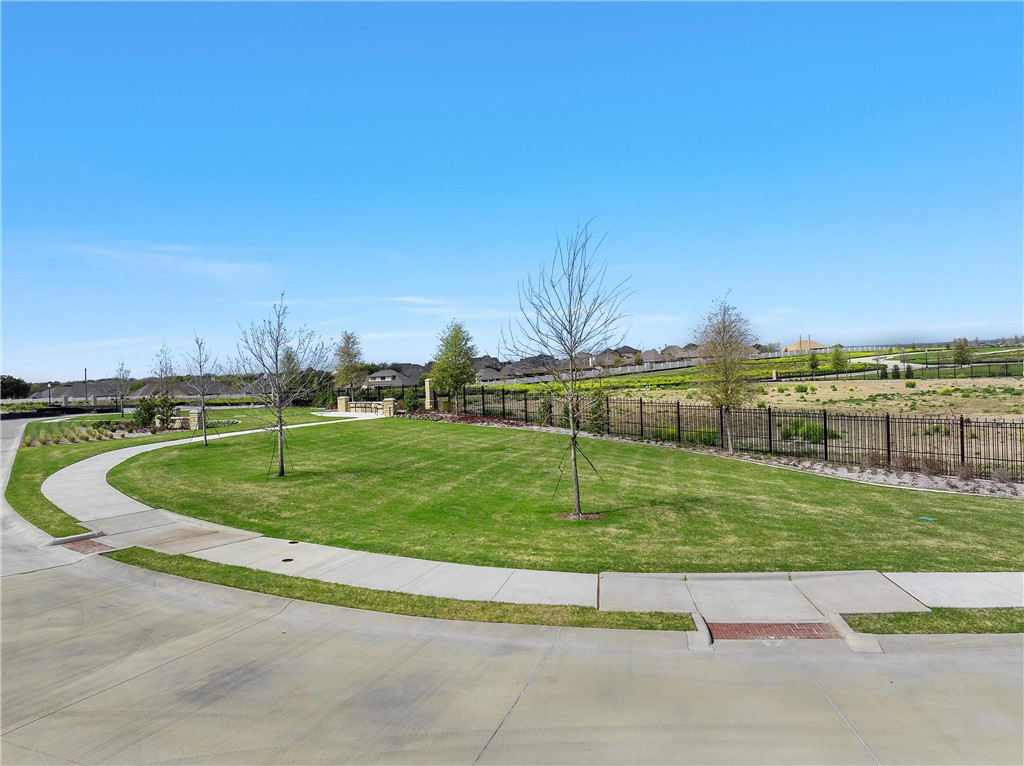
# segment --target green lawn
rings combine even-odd
[[[930,612],[844,615],[845,621],[857,632],[883,634],[1018,633],[1024,632],[1024,608],[963,609],[935,608]]]
[[[176,431],[150,436],[122,439],[27,447],[21,447],[16,455],[6,493],[7,500],[18,513],[39,528],[56,537],[68,536],[86,532],[86,528],[48,501],[41,493],[41,485],[48,476],[69,465],[98,454],[121,448],[156,442],[171,441],[191,436],[191,432]],[[240,420],[238,424],[218,428],[221,433],[265,427],[267,414],[254,408],[217,409],[215,418]],[[287,423],[323,422],[323,418],[313,415],[306,408],[286,411]],[[52,430],[61,424],[44,421],[34,421],[26,424],[25,435],[36,436],[43,430]],[[61,422],[72,424],[95,420],[96,416],[86,416]]]
[[[109,476],[112,485],[150,505],[272,536],[424,558],[485,565],[584,572],[615,571],[709,572],[874,569],[885,571],[973,571],[1022,569],[1024,522],[1020,500],[1004,500],[874,487],[669,448],[605,440],[586,440],[583,447],[601,471],[600,478],[588,471],[581,476],[586,511],[604,514],[600,520],[579,523],[557,517],[569,509],[570,478],[557,470],[565,454],[566,438],[546,433],[402,420],[376,420],[329,428],[299,429],[288,436],[294,473],[283,479],[266,478],[273,447],[268,434],[151,452],[116,468]]]
[[[109,554],[110,558],[156,571],[268,594],[346,607],[433,618],[471,621],[617,629],[695,631],[691,614],[600,611],[596,608],[565,605],[526,605],[495,602],[467,601],[368,589],[211,562],[182,555],[176,556],[139,548],[131,548]]]

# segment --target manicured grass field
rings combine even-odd
[[[18,513],[39,528],[56,537],[71,536],[88,530],[51,503],[42,495],[41,485],[48,476],[67,466],[95,455],[126,447],[191,437],[191,432],[176,431],[150,436],[123,439],[42,446],[22,447],[17,451],[6,493],[7,500]],[[215,418],[240,420],[240,423],[217,428],[220,433],[261,428],[266,426],[266,412],[253,408],[216,409]],[[313,415],[306,408],[286,411],[287,423],[323,422],[323,418]],[[34,435],[54,425],[44,421],[34,421],[26,425],[25,434]],[[71,418],[67,423],[84,422],[78,418]]]
[[[113,470],[108,478],[115,486],[149,505],[278,537],[439,560],[486,565],[584,572],[615,571],[701,572],[878,569],[884,571],[957,571],[1020,570],[1024,557],[1024,519],[1020,502],[869,486],[674,449],[605,440],[585,440],[583,446],[602,474],[582,473],[585,511],[604,514],[598,521],[578,522],[557,518],[570,507],[570,477],[557,471],[565,455],[566,438],[554,434],[405,420],[378,420],[291,432],[288,443],[294,472],[283,479],[266,477],[273,446],[266,434],[147,453]]]

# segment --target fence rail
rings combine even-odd
[[[916,470],[931,474],[982,477],[1000,476],[1024,482],[1024,422],[974,419],[962,416],[914,416],[842,414],[825,410],[781,410],[768,407],[730,410],[716,407],[640,399],[596,396],[585,397],[578,419],[580,429],[594,433],[635,439],[714,447],[726,447],[730,438],[736,451],[772,454],[862,466],[866,468],[887,467],[897,470]],[[436,394],[437,408],[537,425],[568,426],[568,410],[563,400],[545,393],[477,386],[465,388],[456,395]],[[412,408],[423,407],[423,389],[406,388],[383,392]]]

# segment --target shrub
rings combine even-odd
[[[22,439],[21,443],[23,447],[28,447],[32,446],[32,438],[29,434],[25,434]]]
[[[607,414],[606,400],[603,394],[598,393],[590,397],[585,405],[586,419],[586,429],[591,433],[607,433],[609,429],[609,424]]]
[[[968,481],[976,478],[976,472],[972,464],[964,462],[959,465],[957,469],[957,477],[962,480]]]
[[[173,401],[167,395],[163,395],[156,400],[155,407],[155,416],[157,424],[164,429],[170,428],[172,423],[172,419],[175,415],[176,407]]]
[[[891,469],[896,472],[901,472],[913,470],[914,466],[913,459],[906,455],[899,453],[892,457],[890,463]]]
[[[785,440],[798,438],[813,444],[824,443],[826,432],[824,426],[813,421],[799,419],[795,419],[785,424],[780,430],[780,439]],[[829,428],[827,434],[829,439],[835,439],[840,438],[841,434]]]
[[[997,467],[991,471],[991,479],[996,482],[1001,483],[1011,483],[1013,479],[1012,475],[1009,470],[1003,467]]]
[[[684,436],[683,441],[689,444],[693,444],[707,446],[719,446],[720,442],[719,437],[719,431],[711,429],[703,429],[689,432]]]
[[[914,370],[912,367],[908,366],[905,371],[905,378],[910,379],[914,378]]]
[[[808,386],[804,384],[798,384],[794,386],[794,391],[798,393],[807,393],[808,389]]]
[[[862,469],[866,470],[881,467],[885,462],[880,452],[872,450],[869,450],[862,455],[860,463]]]
[[[677,437],[677,432],[675,428],[665,427],[659,427],[654,429],[653,439],[661,441],[676,441]]]
[[[132,422],[134,426],[144,429],[149,428],[154,424],[156,417],[156,400],[151,397],[143,397],[138,400],[132,416]]]
[[[940,475],[945,473],[945,467],[942,461],[938,458],[931,456],[923,456],[920,461],[920,472],[926,475]]]
[[[788,387],[780,384],[776,386],[776,391],[779,393],[785,393],[788,389]]]
[[[916,381],[911,380],[907,380],[905,383],[905,387],[908,388],[912,389],[916,387]],[[908,377],[910,377],[909,374]]]
[[[888,368],[884,365],[879,368],[879,379],[885,380],[889,378]]]
[[[551,425],[552,421],[552,403],[550,398],[542,398],[539,404],[538,413],[538,421],[540,425],[547,426]]]
[[[939,390],[939,395],[944,396],[952,396],[954,392],[951,387],[944,387]]]
[[[901,375],[900,368],[898,364],[893,364],[891,370],[891,374],[893,379],[900,379]]]

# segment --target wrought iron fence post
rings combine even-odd
[[[676,421],[677,443],[681,443],[681,406],[679,400],[676,400]]]
[[[641,397],[639,400],[639,436],[642,440],[644,431],[643,414],[643,400]]]
[[[773,454],[773,431],[772,412],[771,407],[767,407],[768,429],[768,448],[769,454]]]
[[[960,463],[965,464],[965,426],[964,417],[961,413],[959,417],[960,439]]]
[[[887,468],[891,463],[891,429],[890,414],[886,413],[885,417],[886,431],[886,462]]]
[[[724,448],[725,444],[725,435],[724,412],[724,408],[721,406],[719,406],[719,423],[720,441],[719,446]]]
[[[485,387],[481,384],[481,415],[486,416],[485,391]]]
[[[505,400],[506,396],[505,388],[502,388],[501,393],[501,411],[502,415],[501,416],[503,420],[506,419],[506,404]]]
[[[827,463],[829,459],[828,426],[827,410],[822,409],[823,421],[823,432],[824,454],[824,459]]]

